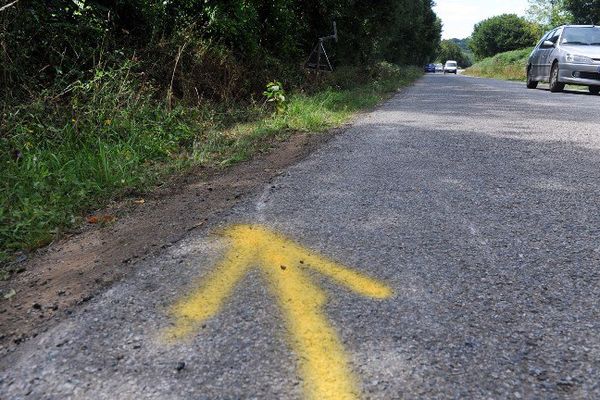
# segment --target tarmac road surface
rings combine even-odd
[[[579,93],[552,94],[546,90],[526,90],[523,84],[454,76],[428,75],[368,115],[363,115],[347,130],[209,226],[193,232],[155,259],[145,260],[136,273],[90,301],[56,327],[21,346],[17,352],[0,361],[0,398],[5,399],[355,399],[600,399],[600,97]]]

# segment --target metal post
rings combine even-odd
[[[320,71],[320,66],[321,54],[323,47],[323,40],[321,37],[319,40],[318,51],[317,60],[317,64],[316,69],[318,74]]]
[[[333,34],[328,36],[320,37],[317,44],[314,48],[305,64],[306,68],[316,69],[317,73],[319,73],[321,69],[321,56],[323,55],[326,61],[326,65],[323,65],[323,68],[333,72],[333,66],[332,66],[324,46],[324,42],[328,40],[333,40],[338,41],[337,25],[335,21],[333,21]],[[313,64],[312,60],[316,54],[316,64]]]

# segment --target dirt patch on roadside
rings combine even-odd
[[[50,328],[79,305],[86,302],[99,292],[128,274],[136,268],[139,260],[156,253],[182,239],[185,235],[234,205],[245,195],[263,186],[291,165],[296,163],[335,135],[340,129],[324,134],[296,134],[286,141],[273,143],[271,150],[248,161],[223,170],[203,168],[198,168],[183,176],[177,177],[152,193],[143,196],[143,203],[139,198],[127,199],[97,213],[100,222],[104,215],[117,216],[115,221],[103,226],[83,227],[82,232],[39,251],[33,257],[18,266],[21,271],[9,281],[0,283],[1,294],[14,289],[16,293],[10,300],[0,299],[0,356],[10,352],[23,342]]]

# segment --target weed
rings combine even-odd
[[[266,90],[262,93],[266,98],[267,102],[275,104],[275,109],[277,114],[282,114],[286,111],[287,104],[285,92],[281,83],[282,82],[274,81],[266,84]]]
[[[353,73],[359,85],[344,84],[344,90],[338,87],[341,78],[331,74],[320,89],[309,94],[298,91],[288,96],[286,112],[268,115],[259,107],[253,104],[229,106],[204,102],[192,108],[174,105],[170,112],[163,103],[155,100],[153,88],[147,86],[133,71],[132,65],[124,65],[121,69],[97,71],[89,81],[70,85],[68,100],[55,93],[44,93],[31,104],[13,109],[0,120],[0,130],[10,134],[0,136],[0,264],[7,264],[16,251],[31,250],[46,244],[62,233],[83,222],[86,213],[132,191],[141,192],[167,178],[170,173],[195,165],[225,166],[245,160],[268,147],[273,140],[285,138],[293,131],[320,132],[343,123],[359,110],[373,106],[389,94],[420,76],[420,69],[387,65],[369,70],[345,70],[343,80],[351,80]]]

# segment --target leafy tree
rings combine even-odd
[[[467,58],[470,63],[472,63],[473,58],[474,60],[474,55],[469,45],[471,38],[469,37],[464,39],[460,39],[454,38],[448,40],[450,40],[460,47],[464,54]]]
[[[432,9],[434,3],[430,0],[421,0],[413,1],[404,0],[400,1],[385,1],[395,8],[392,14],[389,7],[382,7],[380,16],[374,20],[374,31],[382,35],[377,40],[373,55],[377,58],[382,58],[388,61],[403,64],[415,64],[420,65],[433,58],[441,38],[441,22]],[[384,17],[385,25],[380,23]],[[379,31],[387,25],[384,32]]]
[[[470,38],[461,39],[455,38],[451,38],[453,39],[448,39],[457,45],[465,52],[471,51],[470,50],[469,46],[470,40]]]
[[[567,8],[567,0],[529,0],[529,6],[527,10],[527,16],[529,20],[542,26],[544,31],[560,25],[572,23],[573,17],[571,13]]]
[[[451,39],[449,40],[442,40],[440,44],[437,58],[439,62],[443,63],[448,60],[456,60],[459,66],[464,68],[468,67],[472,64],[469,58],[459,46]]]
[[[520,17],[514,14],[504,14],[498,16],[492,17],[476,24],[471,39],[470,46],[477,59],[489,57],[501,52],[520,49],[534,45],[539,36],[535,25]]]
[[[209,81],[227,64],[232,70],[222,74],[226,80],[236,75],[255,91],[264,85],[265,74],[270,75],[272,71],[290,70],[302,64],[318,37],[330,34],[333,20],[338,20],[339,43],[326,43],[336,65],[365,64],[380,60],[406,64],[421,64],[433,57],[440,41],[441,23],[433,9],[433,0],[375,0],[368,2],[355,0],[64,0],[21,0],[0,12],[0,91],[0,98],[12,97],[17,91],[26,96],[55,84],[64,88],[76,80],[91,76],[96,67],[117,66],[126,59],[135,57],[154,86],[169,85],[173,74],[173,61],[182,57],[180,72],[197,71],[198,80],[203,76]],[[202,88],[211,85],[180,84],[181,87]],[[7,4],[5,0],[0,0],[1,5]]]
[[[572,14],[573,18],[573,22],[579,24],[600,24],[600,0],[565,0],[565,6],[568,11]]]

